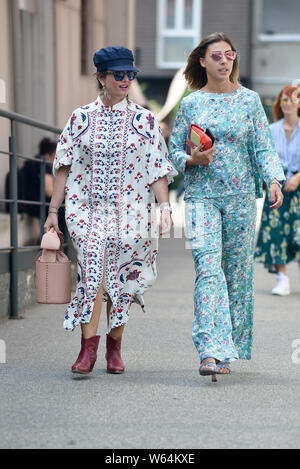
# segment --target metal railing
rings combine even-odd
[[[19,319],[18,304],[18,273],[20,269],[19,262],[23,253],[28,260],[28,253],[40,250],[40,246],[30,246],[18,247],[18,205],[24,203],[28,205],[36,205],[40,206],[40,234],[43,235],[43,227],[46,217],[46,207],[50,204],[46,200],[45,184],[46,166],[47,163],[43,157],[41,159],[30,157],[17,153],[16,123],[22,124],[56,134],[61,134],[62,129],[38,121],[19,114],[0,109],[0,118],[4,118],[10,120],[9,152],[0,150],[0,155],[4,155],[9,157],[9,199],[0,199],[1,203],[9,204],[10,222],[10,247],[0,249],[0,256],[3,273],[3,268],[10,273],[10,319]],[[32,160],[36,162],[40,165],[40,201],[18,200],[18,159],[28,160]],[[34,261],[33,255],[29,260],[30,264],[33,269]],[[69,237],[65,245],[70,246]]]

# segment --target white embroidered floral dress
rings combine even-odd
[[[151,112],[125,99],[113,107],[104,106],[99,96],[95,102],[74,111],[60,137],[54,164],[54,172],[62,166],[71,166],[65,188],[66,220],[70,235],[77,254],[78,268],[78,280],[76,294],[65,313],[64,328],[71,331],[80,323],[90,322],[94,301],[103,280],[105,288],[104,299],[111,298],[113,304],[110,312],[109,329],[125,324],[128,320],[130,306],[134,301],[144,307],[143,293],[153,284],[157,274],[156,261],[158,245],[158,237],[152,213],[154,197],[150,187],[152,183],[167,175],[169,180],[177,173],[167,158],[168,152],[157,121]],[[104,265],[106,274],[103,279]]]

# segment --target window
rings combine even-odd
[[[261,22],[259,39],[267,41],[282,40],[300,40],[300,0],[262,0],[261,11]]]
[[[157,64],[158,68],[177,69],[182,67],[186,64],[187,55],[199,44],[201,25],[201,8],[202,0],[157,0],[158,29],[157,34]]]
[[[18,3],[19,9],[20,10],[22,10],[32,14],[34,14],[37,12],[36,1],[37,0],[19,0],[19,5]]]

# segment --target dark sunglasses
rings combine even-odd
[[[118,81],[122,81],[124,78],[126,74],[127,76],[130,81],[134,80],[137,75],[137,72],[133,71],[114,71],[110,72],[105,72],[105,75],[113,75],[115,80]]]

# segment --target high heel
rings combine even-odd
[[[81,349],[78,357],[71,369],[72,373],[81,374],[88,374],[92,372],[97,359],[97,353],[100,337],[101,336],[95,336],[85,340],[82,336],[81,343]]]
[[[216,376],[217,370],[217,366],[215,362],[202,362],[200,365],[199,372],[201,376],[212,376],[212,382],[217,382],[217,378]]]

